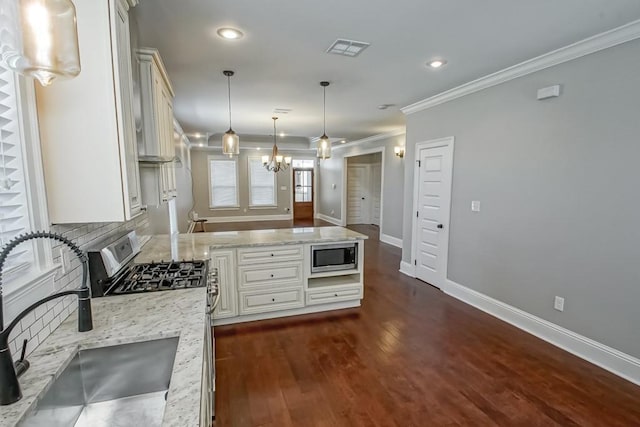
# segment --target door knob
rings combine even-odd
[[[438,224],[437,227],[439,229],[443,229],[443,224]]]

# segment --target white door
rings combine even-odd
[[[370,183],[371,189],[370,193],[371,203],[371,222],[372,224],[380,226],[381,200],[381,164],[372,164],[370,171]]]
[[[368,190],[368,183],[369,167],[364,165],[357,165],[347,167],[347,224],[370,224],[370,210]]]
[[[439,288],[445,285],[446,277],[451,189],[453,140],[448,138],[444,144],[436,143],[423,148],[417,147],[417,201],[414,234],[415,238],[414,251],[417,278]]]

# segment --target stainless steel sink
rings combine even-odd
[[[89,426],[93,427],[148,426],[161,426],[166,401],[165,396],[169,387],[178,341],[178,337],[84,350],[80,350],[38,403],[34,410],[19,425],[24,426],[71,427]]]

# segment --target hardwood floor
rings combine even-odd
[[[452,425],[479,426],[640,426],[640,388],[457,300],[424,283],[398,273],[401,250],[377,241],[377,227],[351,227],[374,237],[366,242],[365,296],[361,308],[286,319],[278,319],[216,328],[216,426],[429,426]]]

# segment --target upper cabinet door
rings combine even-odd
[[[116,53],[119,73],[120,102],[122,114],[123,138],[122,162],[126,169],[125,193],[128,197],[125,201],[131,218],[141,211],[141,205],[140,183],[138,163],[138,153],[135,128],[133,86],[131,54],[128,7],[120,0],[117,5],[116,24],[116,35],[118,40]]]

